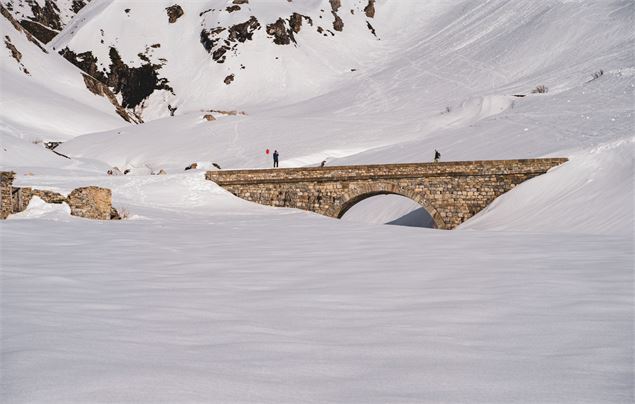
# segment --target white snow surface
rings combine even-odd
[[[125,121],[116,114],[114,106],[105,98],[91,93],[85,85],[81,71],[53,51],[46,53],[35,44],[29,41],[23,33],[17,31],[5,17],[0,16],[0,32],[3,42],[9,41],[21,54],[20,62],[15,60],[4,42],[0,54],[0,135],[17,137],[30,142],[37,141],[62,141],[81,134],[117,128],[126,125]]]
[[[127,220],[100,222],[70,216],[66,205],[48,205],[35,198],[26,211],[0,223],[1,402],[181,402],[628,403],[634,400],[633,152],[635,119],[634,3],[629,1],[520,1],[379,2],[373,24],[382,40],[372,42],[350,33],[361,55],[342,56],[343,40],[331,53],[305,40],[321,59],[300,75],[306,60],[283,58],[290,74],[270,73],[268,60],[254,76],[269,84],[230,88],[229,105],[247,113],[205,122],[199,109],[205,100],[195,90],[176,116],[114,129],[94,126],[55,150],[72,158],[59,157],[12,130],[1,133],[0,168],[17,172],[16,184],[67,193],[79,186],[96,185],[112,189],[114,207],[127,214]],[[226,168],[269,167],[266,148],[281,151],[281,166],[360,164],[430,161],[437,148],[445,161],[566,156],[571,161],[514,188],[456,230],[448,231],[368,223],[411,223],[414,206],[401,204],[397,197],[372,198],[351,209],[349,220],[336,220],[293,209],[271,208],[240,200],[203,177],[213,161]],[[144,42],[143,31],[164,32],[124,21],[147,9],[167,20],[162,2],[155,11],[148,2],[93,1],[57,39],[82,42],[83,46],[100,48],[82,33],[97,21],[107,34]],[[255,40],[252,49],[243,48],[235,61],[268,59],[272,49]],[[23,122],[30,128],[43,127],[45,119],[32,113]],[[15,111],[37,102],[27,92],[23,101],[15,97]],[[128,176],[106,176],[111,166],[132,170]],[[262,6],[257,11],[263,20],[279,13]],[[530,94],[539,83],[550,87],[547,94]],[[337,70],[357,59],[357,72]],[[65,115],[69,122],[83,122],[85,114]],[[327,2],[311,1],[301,7],[330,7]],[[133,4],[131,16],[112,11]],[[193,86],[215,87],[200,77]],[[203,168],[183,172],[194,161]],[[164,168],[168,176],[147,175]],[[602,69],[605,74],[592,81],[592,74]],[[181,21],[185,30],[201,28]],[[328,75],[326,65],[340,66]]]

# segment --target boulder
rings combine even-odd
[[[107,220],[111,219],[112,201],[111,190],[109,189],[93,186],[74,189],[68,196],[67,201],[71,209],[71,215],[77,216],[90,219]]]
[[[211,114],[205,114],[203,117],[204,119],[208,121],[213,121],[217,119]]]

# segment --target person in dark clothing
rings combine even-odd
[[[434,162],[439,162],[439,160],[441,156],[440,152],[439,151],[435,149],[434,160]]]
[[[273,166],[274,168],[279,166],[279,154],[276,149],[273,154]]]

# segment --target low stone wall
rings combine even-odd
[[[35,189],[27,187],[13,187],[12,184],[14,177],[14,173],[10,172],[0,172],[2,204],[1,209],[0,219],[6,219],[10,214],[20,212],[26,209],[33,197],[36,196],[48,203],[58,204],[67,203],[71,209],[71,215],[91,219],[103,220],[120,219],[118,212],[112,206],[111,189],[103,188],[93,186],[78,188],[74,190],[67,196],[52,191]]]
[[[437,163],[348,166],[315,168],[217,171],[208,171],[206,177],[241,198],[266,205],[304,209],[339,219],[355,204],[369,197],[382,194],[396,194],[405,196],[417,202],[428,211],[433,218],[438,229],[452,229],[482,210],[496,198],[524,181],[545,173],[551,168],[567,161],[561,158],[547,159],[480,161]]]
[[[10,172],[0,172],[0,219],[6,219],[13,211],[13,199],[12,194],[13,188],[12,186],[15,174],[16,173]]]

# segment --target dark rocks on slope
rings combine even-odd
[[[168,84],[167,79],[158,77],[158,71],[162,66],[147,63],[139,67],[130,67],[123,62],[118,52],[115,48],[110,48],[109,56],[111,60],[110,71],[108,77],[107,84],[113,88],[115,93],[121,93],[122,97],[122,106],[125,108],[133,108],[140,104],[146,98],[156,90],[165,90],[173,92],[173,90]]]
[[[56,36],[58,32],[50,29],[37,22],[35,22],[28,20],[21,20],[20,24],[35,37],[39,40],[44,43],[48,43]]]
[[[377,0],[368,0],[368,4],[367,5],[364,9],[364,11],[367,17],[372,18],[374,18],[376,10],[375,9],[375,1]]]
[[[287,29],[285,22],[281,17],[276,22],[271,24],[267,25],[266,30],[267,34],[274,37],[274,43],[278,45],[287,45],[291,43],[291,41],[296,42],[293,36],[293,32],[291,29]]]
[[[231,43],[242,43],[253,39],[253,33],[262,27],[255,16],[251,16],[250,19],[244,22],[230,27],[226,29],[222,27],[218,27],[211,29],[201,31],[200,37],[200,41],[208,53],[211,53],[212,59],[219,63],[224,63],[227,51],[232,50]],[[225,39],[220,35],[224,33]]]
[[[169,19],[169,23],[175,23],[184,13],[184,12],[181,6],[177,4],[173,5],[165,8]]]
[[[75,53],[67,47],[59,51],[59,52],[64,58],[91,76],[104,83],[107,82],[107,78],[105,74],[101,71],[99,69],[97,65],[97,58],[93,55],[91,51],[80,53]]]

